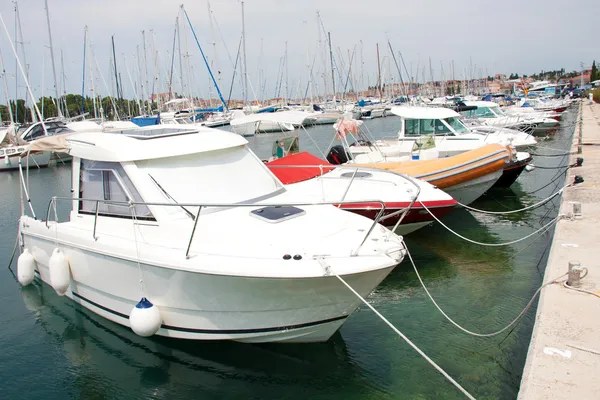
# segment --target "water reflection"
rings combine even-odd
[[[166,398],[188,394],[217,393],[226,398],[244,393],[251,397],[252,392],[258,395],[272,386],[287,386],[310,387],[317,376],[322,386],[325,382],[332,387],[343,385],[347,388],[360,385],[354,364],[349,356],[343,337],[338,333],[328,342],[314,345],[270,344],[255,345],[221,341],[216,342],[176,340],[162,337],[140,338],[127,328],[110,322],[90,312],[72,301],[57,296],[48,285],[38,282],[21,289],[22,299],[27,309],[34,314],[36,321],[61,349],[71,366],[72,384],[82,398],[89,398],[101,393],[107,398],[123,398],[120,394],[124,390],[132,396],[140,391],[155,398]],[[110,389],[116,382],[120,390]]]

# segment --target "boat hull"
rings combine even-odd
[[[496,182],[502,174],[504,167],[510,156],[509,150],[504,146],[497,144],[491,144],[456,156],[439,159],[418,161],[378,163],[367,165],[370,167],[391,170],[398,173],[403,173],[416,178],[424,180],[445,191],[461,204],[468,204],[478,198]]]
[[[493,186],[494,187],[510,187],[518,178],[525,169],[528,164],[533,160],[532,156],[529,156],[523,159],[513,161],[506,165],[501,176]]]
[[[71,274],[70,284],[66,296],[87,309],[113,322],[129,327],[129,313],[142,296],[147,296],[161,312],[162,324],[156,335],[175,338],[201,340],[232,340],[246,342],[326,342],[360,304],[360,300],[353,294],[334,276],[298,278],[273,278],[220,275],[168,268],[156,265],[138,264],[134,261],[92,251],[84,246],[62,243],[60,247],[69,261]],[[49,259],[55,246],[53,236],[42,237],[28,233],[25,227],[23,234],[24,244],[35,257],[38,276],[43,282],[50,284]],[[366,297],[394,269],[394,265],[342,276],[357,292]],[[143,278],[144,290],[140,289],[140,273]],[[338,267],[330,262],[332,269]]]
[[[394,232],[400,235],[407,235],[435,221],[419,202],[416,202],[399,224]],[[395,228],[403,214],[404,210],[409,207],[410,203],[401,203],[397,204],[391,203],[386,203],[386,210],[380,220],[380,223],[390,229]],[[370,205],[366,204],[354,205],[350,204],[345,204],[341,208],[374,220],[380,212],[380,204],[375,204]],[[438,219],[442,218],[450,212],[456,205],[456,201],[424,201],[427,207]]]
[[[10,170],[14,170],[19,168],[19,158],[21,155],[21,162],[24,169],[27,165],[31,168],[38,168],[47,167],[50,161],[50,159],[53,153],[51,152],[37,152],[35,153],[30,153],[28,158],[25,154],[0,155],[0,171]]]
[[[449,194],[459,203],[463,205],[468,205],[484,194],[488,190],[493,187],[495,183],[502,175],[502,170],[496,171],[468,181],[444,188],[445,191]]]

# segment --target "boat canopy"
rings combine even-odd
[[[403,107],[392,107],[391,110],[392,113],[405,119],[444,119],[452,117],[461,117],[458,113],[448,108],[442,107],[424,107],[407,106]]]
[[[68,152],[72,156],[95,161],[122,162],[153,159],[185,155],[208,152],[246,145],[247,141],[239,135],[233,133],[204,128],[200,134],[198,130],[183,131],[179,130],[171,131],[163,129],[154,131],[136,132],[129,134],[119,134],[95,132],[53,136],[44,138],[31,143],[31,150]]]

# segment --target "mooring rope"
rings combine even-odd
[[[461,203],[457,201],[457,204],[469,210],[480,213],[495,215],[503,215],[517,213],[525,211],[539,207],[545,204],[550,201],[557,196],[561,194],[564,190],[573,184],[568,184],[555,193],[550,196],[549,197],[534,204],[517,210],[505,211],[490,211],[478,209],[469,206]]]
[[[463,332],[476,337],[491,337],[496,336],[504,332],[519,322],[526,313],[532,306],[535,300],[543,288],[555,283],[560,283],[560,279],[567,275],[566,273],[544,284],[538,288],[524,309],[505,327],[497,331],[490,333],[479,333],[468,330],[457,323],[445,313],[435,300],[425,285],[419,273],[415,263],[408,249],[405,244],[405,249],[419,281],[425,292],[434,305],[443,316],[453,325]]]
[[[499,247],[511,245],[522,241],[527,239],[544,230],[560,220],[565,215],[559,215],[543,226],[537,230],[529,234],[522,238],[507,242],[503,243],[486,243],[478,242],[474,240],[467,238],[454,231],[442,222],[420,201],[419,202],[428,213],[439,223],[450,232],[462,239],[473,244],[489,247]]]
[[[476,399],[444,370],[429,357],[407,337],[388,320],[381,314],[355,290],[342,278],[336,273],[330,269],[330,272],[338,279],[355,295],[395,332],[397,334],[431,365],[447,379],[469,399],[474,400]]]

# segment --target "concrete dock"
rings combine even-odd
[[[592,294],[574,291],[555,283],[543,289],[540,297],[534,328],[523,374],[518,398],[522,400],[547,399],[600,399],[600,298]],[[579,261],[588,271],[588,275],[581,280],[580,288],[600,295],[600,104],[590,105],[586,99],[582,106],[582,155],[571,155],[571,164],[578,157],[584,157],[583,167],[570,168],[567,182],[573,182],[575,174],[583,176],[586,182],[565,190],[561,203],[561,214],[573,213],[573,202],[580,202],[582,206],[582,219],[562,219],[557,224],[543,282],[550,282],[568,271],[568,262]],[[579,141],[579,122],[574,135],[572,151],[577,153]]]

